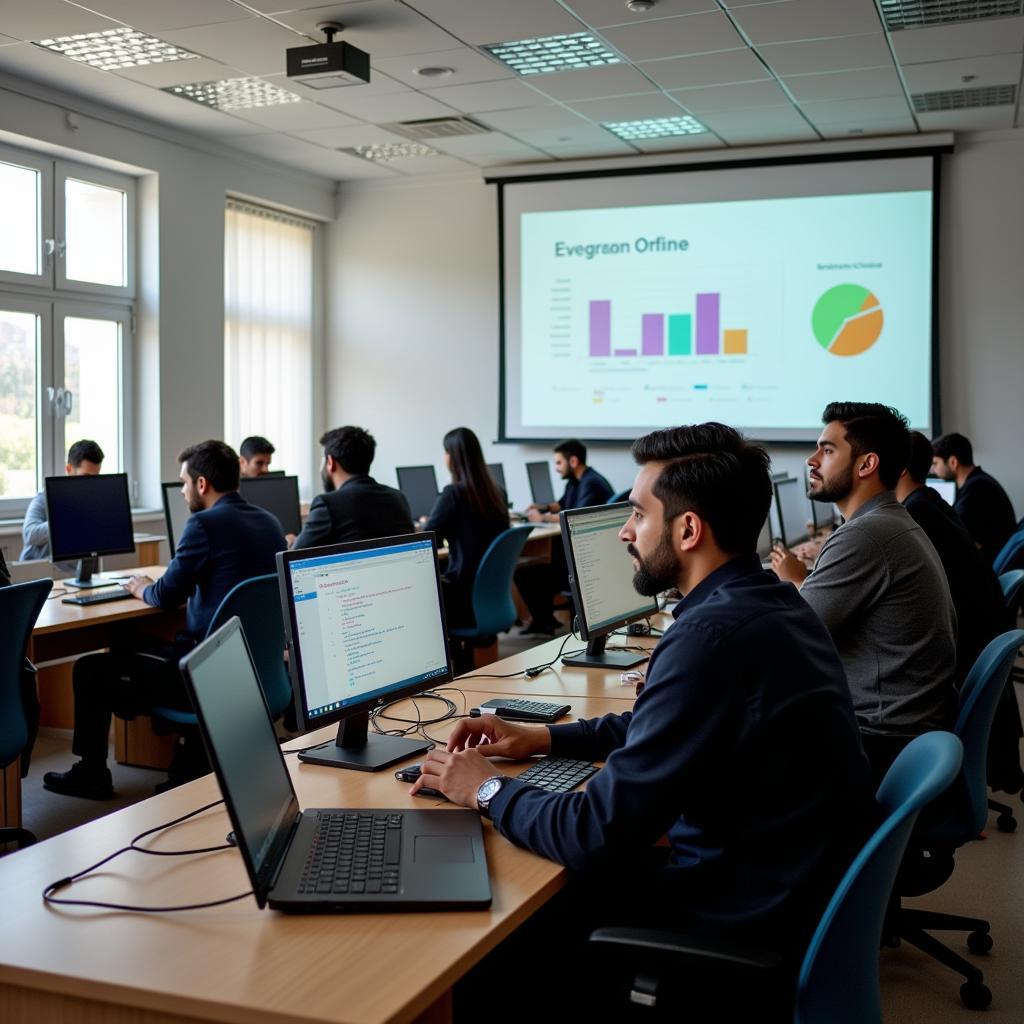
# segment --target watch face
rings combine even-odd
[[[501,787],[502,783],[502,779],[498,778],[491,778],[482,783],[477,793],[478,802],[485,804],[491,800]]]

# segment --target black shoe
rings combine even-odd
[[[44,774],[43,781],[44,788],[57,793],[90,799],[101,800],[112,799],[114,795],[111,773],[105,766],[101,768],[90,768],[82,761],[78,761],[67,772],[48,772]]]

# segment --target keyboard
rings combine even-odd
[[[570,705],[513,698],[500,698],[485,702],[480,706],[482,712],[489,711],[507,720],[534,722],[554,722],[572,711]]]
[[[398,893],[400,886],[400,865],[403,815],[399,814],[322,813],[318,814],[317,831],[310,848],[299,886],[299,894]]]
[[[558,757],[545,757],[532,765],[517,777],[520,781],[534,785],[551,792],[568,792],[597,772],[599,767],[590,762]]]
[[[92,593],[63,598],[61,603],[85,606],[120,600],[133,599],[133,595],[119,586],[111,590],[104,590]]]

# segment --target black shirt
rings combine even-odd
[[[595,506],[606,503],[614,492],[609,482],[600,474],[588,466],[579,479],[571,478],[568,482],[562,497],[559,502],[560,508],[564,510]]]
[[[449,555],[445,576],[467,586],[471,586],[481,559],[494,538],[509,526],[507,513],[485,519],[471,502],[465,484],[449,484],[438,497],[423,530],[435,532],[449,546]]]
[[[350,541],[365,540],[412,533],[414,529],[408,501],[400,491],[378,483],[368,475],[351,477],[337,490],[318,495],[312,502],[306,522],[293,547],[306,548]]]
[[[1016,531],[1016,521],[1012,504],[1002,485],[979,467],[975,467],[958,490],[954,507],[961,520],[991,565],[1008,539]]]

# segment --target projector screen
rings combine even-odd
[[[834,400],[880,401],[900,408],[914,427],[930,434],[933,426],[933,225],[934,157],[925,155],[555,179],[500,182],[503,308],[500,436],[502,440],[554,440],[565,437],[627,441],[653,428],[715,419],[765,441],[803,441],[818,437],[823,406]]]

